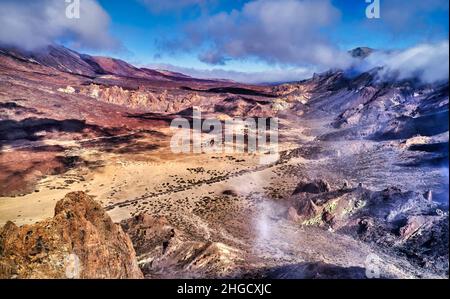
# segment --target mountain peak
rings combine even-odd
[[[350,55],[355,58],[359,58],[363,59],[367,57],[372,54],[375,50],[371,48],[367,47],[358,47],[349,51]]]

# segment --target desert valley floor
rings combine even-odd
[[[114,223],[120,223],[133,242],[137,263],[146,278],[200,277],[346,278],[365,278],[372,261],[383,278],[448,277],[448,126],[441,121],[448,120],[448,85],[413,88],[407,84],[387,86],[374,83],[368,74],[348,80],[340,72],[323,74],[306,81],[278,86],[246,86],[231,82],[196,80],[178,74],[154,73],[126,65],[120,74],[110,66],[118,61],[92,57],[105,71],[91,70],[87,60],[67,65],[62,70],[14,52],[2,51],[0,75],[0,226],[13,222],[18,226],[32,226],[54,216],[56,204],[70,192],[83,191],[100,204]],[[170,121],[178,116],[189,116],[191,106],[200,107],[206,118],[248,117],[279,117],[279,157],[275,160],[265,153],[230,153],[174,154],[170,147]],[[52,58],[62,59],[68,50],[55,48]],[[26,277],[27,270],[13,270]]]

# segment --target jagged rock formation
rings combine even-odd
[[[303,225],[314,225],[326,228],[330,227],[341,233],[349,234],[365,242],[394,251],[401,256],[406,256],[411,262],[415,263],[429,271],[442,275],[448,275],[448,222],[448,213],[441,210],[440,204],[430,201],[424,195],[409,191],[405,192],[395,187],[387,188],[381,191],[373,191],[360,187],[333,191],[329,190],[319,194],[307,193],[291,196],[292,206],[288,211],[287,219],[299,222]]]
[[[175,113],[180,111],[189,107],[200,105],[203,98],[196,93],[188,94],[177,94],[169,93],[165,90],[155,92],[143,90],[131,90],[125,89],[119,86],[114,86],[110,87],[94,84],[92,84],[87,87],[82,87],[79,93],[104,102],[120,105],[136,109],[140,109],[148,111],[164,113]]]
[[[129,238],[118,224],[114,224],[109,216],[104,212],[99,204],[83,192],[74,192],[69,194],[57,203],[54,217],[50,219],[31,225],[17,226],[10,221],[0,230],[0,278],[141,278],[142,274],[137,264],[133,247]]]
[[[125,220],[121,222],[123,228],[130,236],[136,251],[139,265],[147,278],[173,278],[177,277],[192,278],[203,278],[207,277],[212,278],[236,276],[239,272],[238,263],[242,261],[241,252],[237,249],[233,248],[221,243],[213,242],[195,241],[190,238],[183,232],[170,225],[165,218],[156,218],[145,214],[141,214],[130,219]]]

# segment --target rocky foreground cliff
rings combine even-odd
[[[17,226],[9,221],[0,231],[0,278],[139,278],[143,278],[142,273],[137,264],[135,253],[131,240],[118,224],[114,224],[111,219],[93,199],[81,191],[69,194],[57,203],[54,218],[31,225]]]
[[[182,232],[172,226],[163,217],[156,218],[143,214],[124,221],[120,224],[115,224],[98,203],[84,192],[72,192],[56,204],[55,213],[53,218],[31,225],[18,226],[9,221],[0,231],[0,279],[62,279],[71,278],[92,279],[97,278],[118,279],[138,279],[144,277],[143,272],[147,278],[177,278],[226,277],[236,273],[241,257],[239,251],[221,243],[189,240]]]
[[[275,278],[367,278],[367,269],[353,266],[351,260],[346,267],[323,263],[306,263],[269,267],[263,255],[255,258],[253,249],[233,247],[223,243],[193,238],[172,225],[163,217],[155,217],[142,214],[115,224],[96,201],[83,192],[72,192],[57,203],[53,218],[31,225],[17,226],[9,221],[0,231],[0,277],[8,279],[37,278],[182,278],[228,278],[232,277]],[[339,259],[343,245],[357,261],[359,255],[370,255],[376,247],[379,254],[386,262],[386,268],[382,268],[381,278],[421,277],[438,277],[448,275],[448,214],[439,210],[437,206],[421,195],[392,188],[378,192],[346,186],[338,190],[331,190],[327,182],[319,181],[299,184],[282,219],[268,224],[281,233],[263,246],[272,246],[272,250],[282,250],[279,242],[296,242],[309,235],[314,238],[303,241],[301,251],[311,250],[318,254],[325,249],[335,253],[335,260]],[[299,231],[283,230],[282,222],[290,223],[295,222],[305,227]],[[362,243],[352,241],[340,234],[359,239]],[[279,206],[275,212],[272,217],[285,208]]]

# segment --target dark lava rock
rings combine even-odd
[[[293,193],[293,195],[300,193],[312,193],[316,194],[321,193],[328,192],[330,191],[330,187],[328,183],[328,182],[325,181],[320,179],[321,180],[316,180],[312,182],[304,182],[304,181],[299,183]]]
[[[232,190],[224,190],[222,193],[223,195],[237,197],[238,195],[236,191]]]
[[[322,221],[332,227],[334,223],[334,217],[330,212],[326,211],[322,214]]]
[[[449,220],[448,216],[413,216],[409,218],[405,226],[400,229],[401,236],[404,241],[403,245],[399,248],[400,252],[404,253],[412,262],[417,264],[421,267],[447,276],[449,275],[449,255],[448,251],[449,245]]]
[[[267,271],[266,278],[273,279],[366,279],[365,269],[361,267],[347,267],[349,268],[328,264],[321,262],[316,263],[305,263],[289,265],[274,268]]]

